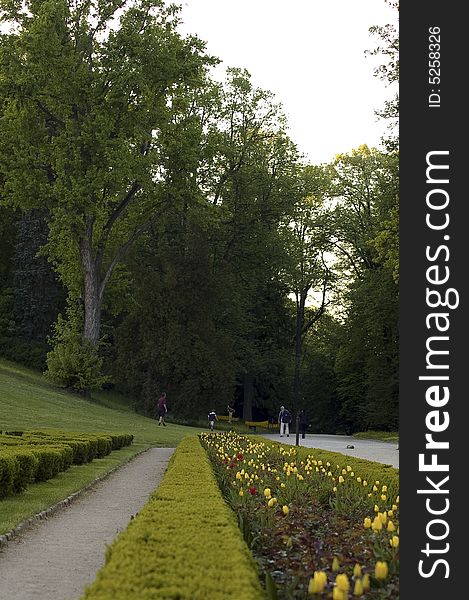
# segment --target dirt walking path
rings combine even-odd
[[[84,493],[73,503],[44,520],[38,522],[13,539],[0,550],[0,600],[76,600],[80,598],[86,586],[94,580],[96,572],[104,563],[106,546],[126,527],[132,517],[143,507],[152,491],[157,487],[167,466],[170,457],[174,450],[170,448],[153,448],[138,456]]]

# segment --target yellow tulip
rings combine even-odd
[[[332,567],[332,571],[335,572],[339,570],[340,566],[340,565],[339,561],[337,557],[335,557],[333,558]]]
[[[285,486],[286,488],[285,483],[282,482],[280,485],[281,488],[285,488]]]
[[[271,507],[275,506],[276,502],[277,504],[277,499],[274,497],[272,497],[268,502],[268,506]]]
[[[395,527],[393,522],[390,519],[387,526],[387,531],[390,532],[391,532],[395,531]]]
[[[270,498],[271,496],[271,489],[269,488],[265,488],[264,491],[264,495],[266,498]]]
[[[338,479],[339,483],[343,483],[344,481],[344,479],[342,475],[338,477],[340,478]]]
[[[284,514],[284,515],[288,515],[289,513],[289,507],[286,505],[285,504],[282,508],[282,510]]]
[[[359,597],[363,595],[364,591],[364,587],[362,581],[359,579],[358,578],[355,582],[353,594],[354,596]]]
[[[392,505],[392,510],[395,511],[398,509],[397,505],[395,504]]]
[[[349,590],[350,586],[349,580],[347,575],[343,573],[336,575],[336,585],[341,591],[346,592]]]
[[[375,504],[374,508],[374,512],[379,512],[379,506]]]
[[[239,492],[239,496],[243,496],[244,494],[243,489],[240,489]]]
[[[385,494],[382,494],[381,496],[381,500],[384,501],[386,501],[387,497]]]
[[[378,489],[376,485],[374,485],[372,489],[373,489],[374,492],[378,491]]]
[[[369,528],[370,528],[372,523],[370,518],[368,517],[367,516],[364,520],[364,528],[368,529]]]
[[[394,514],[393,510],[388,510],[388,517],[392,517]]]
[[[356,563],[354,566],[353,572],[353,576],[356,578],[360,578],[362,574],[362,570],[360,564]]]
[[[395,535],[390,539],[390,543],[391,547],[396,548],[398,548],[399,544],[399,537]]]
[[[387,486],[385,485],[382,486],[382,490],[383,494],[385,492],[387,492]]]
[[[387,520],[387,513],[385,512],[381,513],[380,511],[378,514],[384,526],[386,524]]]
[[[363,486],[367,486],[368,485],[366,480],[363,480],[362,484],[363,482]]]
[[[347,592],[345,592],[341,590],[337,587],[336,586],[333,588],[333,592],[332,596],[333,600],[347,600],[347,596],[348,596]]]
[[[337,492],[337,487],[334,486],[333,488],[333,492]]]
[[[371,525],[372,530],[375,532],[381,531],[383,526],[383,524],[380,518],[377,515],[373,521]]]
[[[363,588],[365,591],[369,589],[370,587],[370,581],[369,574],[367,573],[365,573],[362,579],[362,582]]]
[[[309,583],[308,590],[309,594],[322,593],[327,582],[327,574],[323,571],[315,571],[312,578],[311,578]]]
[[[376,579],[381,580],[383,580],[387,578],[388,574],[388,566],[386,562],[384,561],[377,561],[377,562],[375,566],[375,575]]]

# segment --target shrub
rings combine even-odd
[[[13,493],[19,493],[25,489],[30,484],[34,482],[39,464],[39,459],[30,449],[19,446],[9,451],[14,451],[14,455],[18,464],[18,471],[14,481],[13,489]]]
[[[138,515],[108,549],[105,566],[99,571],[95,582],[88,587],[83,597],[84,600],[129,600],[133,599],[160,600],[257,600],[265,597],[259,582],[255,564],[238,528],[234,515],[223,501],[206,454],[195,436],[185,437],[178,447],[161,484]]]
[[[14,456],[9,452],[0,452],[0,498],[4,497],[13,493],[15,479],[19,470],[19,465]]]
[[[92,461],[95,457],[102,458],[112,451],[125,445],[130,445],[133,440],[133,435],[127,434],[93,434],[52,430],[47,431],[31,430],[0,435],[0,497],[20,492],[33,482],[44,481],[56,476],[59,472],[64,471],[74,464],[78,465]]]
[[[50,381],[62,387],[82,393],[95,389],[100,389],[110,379],[101,375],[103,360],[99,355],[98,351],[91,343],[84,339],[77,328],[77,324],[73,320],[67,321],[60,316],[55,326],[54,347],[47,355],[47,368],[45,375]]]

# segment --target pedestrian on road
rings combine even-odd
[[[305,410],[301,409],[299,413],[299,432],[301,433],[302,439],[305,439],[306,430],[307,430],[309,424],[307,415]]]
[[[218,419],[214,409],[208,415],[208,421],[210,430],[213,431],[214,429],[215,423]]]
[[[289,425],[292,419],[291,414],[284,406],[280,406],[280,411],[278,417],[278,421],[280,428],[280,437],[286,434],[287,437],[289,437]]]
[[[166,426],[165,420],[165,416],[167,412],[166,397],[166,393],[164,392],[163,391],[157,402],[157,413],[159,420],[158,426],[162,425]]]

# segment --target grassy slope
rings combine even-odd
[[[140,448],[152,446],[175,447],[186,433],[195,431],[184,426],[170,424],[166,428],[158,427],[155,420],[137,414],[123,404],[114,396],[101,393],[91,400],[87,400],[49,385],[40,374],[0,359],[0,430],[38,428],[58,428],[71,431],[99,432],[103,431],[132,433],[134,437],[134,446]]]
[[[126,432],[134,435],[134,442],[130,447],[114,452],[103,459],[97,459],[87,465],[71,467],[68,471],[49,481],[31,486],[22,494],[0,501],[0,534],[13,529],[18,523],[51,506],[82,488],[94,479],[128,460],[137,453],[151,446],[176,447],[185,434],[195,432],[194,428],[169,423],[166,428],[158,426],[155,420],[138,415],[124,404],[121,398],[112,394],[100,393],[90,401],[58,389],[45,382],[41,374],[0,359],[0,431],[36,428],[56,428],[72,431],[95,432]]]
[[[399,433],[397,432],[372,431],[367,431],[365,432],[355,433],[354,436],[358,439],[368,439],[377,440],[395,443],[399,443]]]

